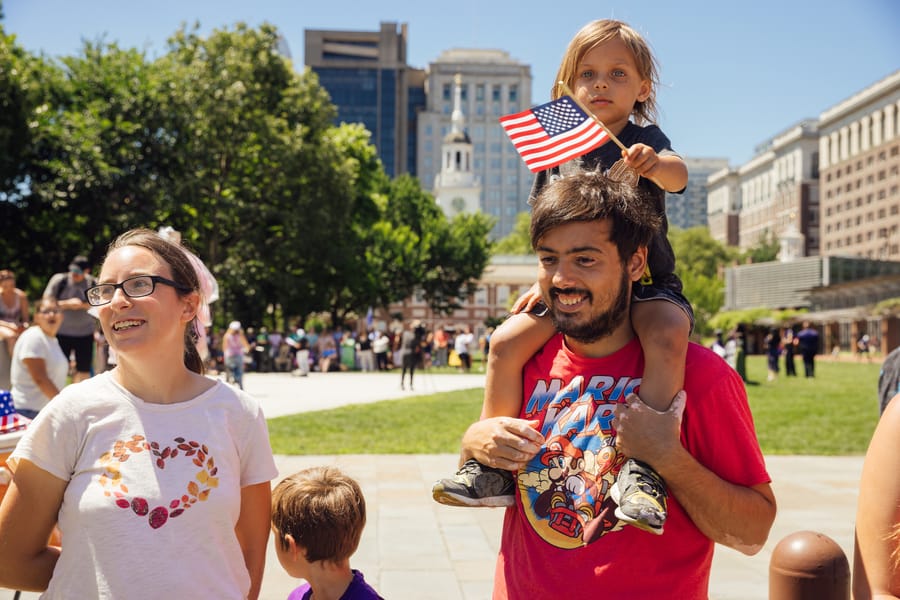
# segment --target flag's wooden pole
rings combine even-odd
[[[627,152],[627,148],[623,144],[606,126],[597,116],[592,113],[590,109],[582,104],[567,85],[564,81],[559,81],[558,84],[564,93],[570,97],[586,114],[593,118],[596,123],[600,126],[607,135],[623,152]],[[645,177],[659,187],[664,190],[666,189],[660,182],[651,176]]]

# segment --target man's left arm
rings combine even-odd
[[[767,540],[776,512],[775,498],[768,483],[746,486],[728,482],[699,462],[682,444],[680,439],[681,419],[685,402],[684,392],[680,392],[667,412],[659,413],[640,402],[637,396],[630,397],[626,403],[617,407],[617,445],[625,455],[647,462],[664,479],[669,489],[702,533],[715,542],[728,546],[748,555],[757,554]]]
[[[666,482],[670,490],[701,532],[714,541],[752,556],[761,550],[767,539],[776,514],[776,502],[770,485],[766,483],[747,487],[727,482],[705,467],[682,447],[674,455],[660,464],[657,470]]]

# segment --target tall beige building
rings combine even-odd
[[[798,233],[803,237],[801,256],[845,256],[894,261],[900,260],[900,70],[821,113],[817,120],[805,120],[768,140],[751,160],[736,169],[728,168],[712,174],[708,181],[708,221],[712,238],[745,250],[758,244],[761,238],[773,233],[777,240],[784,242],[784,236],[795,238]]]
[[[786,234],[794,236],[798,233],[804,237],[800,256],[817,255],[819,250],[818,129],[816,120],[809,119],[800,122],[777,134],[756,148],[756,154],[751,160],[736,169],[726,168],[710,175],[707,184],[708,201],[707,205],[710,233],[713,238],[746,251],[764,241],[779,240]]]
[[[735,169],[726,167],[708,176],[707,184],[707,222],[711,237],[723,244],[730,246],[737,246],[739,242],[740,186],[739,176]]]
[[[848,255],[880,260],[900,260],[900,145],[900,69],[894,73],[822,113],[819,119],[819,144],[821,189],[822,255]]]

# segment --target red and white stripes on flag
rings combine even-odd
[[[15,411],[10,391],[5,390],[0,390],[0,435],[17,431],[24,429],[31,420],[19,414]]]
[[[521,112],[501,117],[499,121],[516,149],[522,157],[530,171],[537,172],[548,169],[585,154],[607,142],[610,138],[598,122],[588,116],[569,96],[563,96],[558,99]]]

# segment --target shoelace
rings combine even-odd
[[[660,485],[649,475],[642,473],[637,473],[636,481],[635,483],[641,491],[656,498],[663,496],[660,492]]]
[[[480,469],[479,465],[473,461],[467,461],[461,468],[459,472],[461,474],[474,475],[478,473]]]

